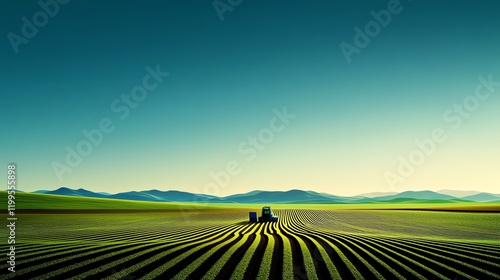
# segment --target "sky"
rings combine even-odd
[[[390,191],[455,189],[498,193],[500,188],[500,109],[500,22],[498,1],[285,1],[105,1],[40,1],[10,1],[1,4],[0,77],[2,105],[1,116],[0,160],[6,177],[8,163],[17,165],[18,188],[25,191],[50,190],[63,186],[113,193],[135,190],[178,190],[222,196],[254,190],[279,190],[300,189],[342,195]]]

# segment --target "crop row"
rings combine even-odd
[[[406,278],[433,279],[463,278],[470,279],[500,279],[500,248],[494,244],[392,236],[385,234],[373,234],[345,232],[335,230],[337,221],[332,211],[294,210],[274,211],[281,219],[276,223],[258,223],[236,222],[225,224],[193,223],[183,229],[166,224],[163,230],[142,231],[114,230],[79,233],[75,231],[62,231],[55,233],[58,242],[50,242],[42,238],[39,243],[23,243],[17,245],[16,273],[5,275],[4,280],[16,277],[20,279],[84,279],[135,279],[140,277],[146,279],[249,279],[253,278],[316,279],[345,278],[349,279]],[[6,265],[2,263],[1,268],[6,269]]]

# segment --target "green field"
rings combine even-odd
[[[121,210],[173,210],[181,208],[186,209],[213,209],[220,208],[216,205],[188,203],[177,203],[130,201],[126,200],[80,197],[76,197],[57,195],[34,194],[32,193],[16,192],[16,209],[21,210],[35,209],[36,210]],[[0,191],[0,197],[4,198],[5,202],[7,199],[7,193],[4,191]]]
[[[367,210],[358,205],[271,205],[279,218],[279,223],[248,223],[248,210],[259,211],[260,205],[222,205],[214,206],[183,204],[142,203],[27,194],[19,194],[17,204],[25,213],[17,214],[16,233],[16,273],[3,274],[2,279],[225,279],[269,279],[327,279],[331,278],[362,279],[392,278],[449,279],[500,279],[500,213],[403,210]],[[72,209],[81,211],[60,210],[57,214],[35,209],[50,209],[51,205],[58,209]],[[88,205],[108,210],[92,213],[86,212]],[[6,231],[2,231],[0,238],[7,240]],[[5,272],[8,265],[2,261],[1,267]],[[464,205],[465,209],[472,209],[472,205]],[[138,211],[151,208],[156,211]],[[412,208],[410,204],[399,208]]]
[[[93,198],[38,194],[19,192],[15,194],[17,199],[16,209],[21,210],[128,210],[126,211],[135,210],[141,211],[146,210],[185,210],[230,209],[236,208],[249,209],[254,209],[256,205],[250,204],[228,204],[206,203],[182,203],[148,202],[121,200],[115,199]],[[282,208],[338,210],[343,209],[406,209],[449,210],[483,211],[492,212],[500,212],[500,203],[457,202],[439,201],[422,201],[419,203],[372,203],[350,204],[277,204]],[[7,201],[7,193],[4,191],[0,191],[0,197]]]

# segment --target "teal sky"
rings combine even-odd
[[[296,188],[343,195],[385,191],[458,189],[498,192],[500,160],[500,85],[474,109],[458,128],[455,110],[445,120],[442,115],[474,94],[480,76],[500,82],[500,22],[498,1],[401,1],[402,12],[392,15],[389,23],[348,63],[339,46],[343,41],[354,46],[355,26],[362,28],[374,18],[369,12],[387,9],[387,1],[243,1],[230,12],[225,12],[221,21],[212,1],[105,1],[74,1],[65,5],[26,43],[19,44],[17,54],[9,39],[10,32],[22,37],[23,17],[33,22],[33,15],[42,10],[37,1],[10,2],[2,4],[0,79],[2,100],[0,149],[2,166],[12,163],[18,164],[19,188],[26,191],[57,188],[63,186],[115,193],[128,190],[169,189],[224,195],[257,189],[284,190]],[[123,115],[112,110],[111,104],[143,83],[147,66],[157,67],[170,74],[122,119]],[[436,127],[445,131],[448,140],[437,144],[433,153],[408,176],[399,173],[400,156],[407,159],[417,149],[414,140],[428,138]],[[87,139],[81,131],[99,128],[99,121],[108,118],[114,127],[75,168],[66,163],[67,147],[76,150],[78,143]],[[295,116],[251,159],[237,150],[240,145],[251,148],[245,141],[269,128],[269,122],[284,108]],[[228,162],[237,163],[239,174],[229,176],[230,182],[223,185],[209,175],[224,171]],[[401,181],[389,184],[387,174],[398,175]],[[67,165],[71,172],[61,172],[60,165]]]

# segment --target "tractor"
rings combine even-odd
[[[267,206],[266,206],[262,208],[262,214],[261,216],[257,218],[257,213],[255,212],[250,212],[249,215],[250,222],[277,222],[278,220],[278,216],[274,215],[272,212],[271,207]]]

